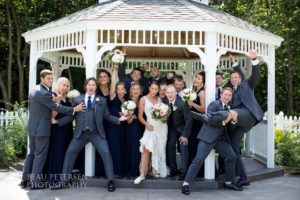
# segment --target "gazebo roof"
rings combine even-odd
[[[200,3],[196,3],[188,0],[116,0],[95,5],[65,17],[49,23],[27,32],[26,34],[43,31],[49,29],[83,21],[95,21],[99,22],[110,21],[116,21],[120,22],[124,21],[141,22],[191,22],[214,22],[235,27],[280,39],[281,38],[261,28],[224,12]]]

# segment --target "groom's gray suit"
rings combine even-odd
[[[108,180],[113,180],[113,165],[111,156],[109,150],[103,125],[103,119],[119,125],[119,118],[114,116],[110,115],[105,98],[95,95],[91,108],[84,112],[77,113],[75,118],[76,124],[74,132],[74,136],[72,140],[69,145],[68,149],[65,156],[62,173],[63,177],[61,179],[65,181],[69,179],[71,173],[78,154],[83,147],[89,142],[93,144],[101,156],[103,161],[106,174]],[[81,95],[81,96],[75,99],[74,102],[75,105],[85,101],[85,95]],[[66,117],[64,120],[68,120]],[[59,123],[63,123],[61,120]]]
[[[29,120],[28,124],[29,142],[29,147],[30,151],[26,158],[23,172],[22,181],[29,181],[29,174],[31,174],[32,187],[36,187],[38,183],[42,178],[42,172],[47,156],[48,152],[48,148],[50,140],[51,120],[51,111],[54,110],[58,112],[72,115],[75,110],[71,107],[67,107],[56,104],[53,100],[51,91],[42,84],[38,84],[30,94],[29,99]]]

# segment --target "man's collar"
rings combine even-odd
[[[50,88],[44,84],[42,82],[41,85],[45,87],[49,92],[50,90]]]

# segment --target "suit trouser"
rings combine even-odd
[[[190,184],[193,182],[197,174],[209,153],[214,148],[217,150],[222,157],[226,158],[225,165],[225,181],[229,181],[234,182],[235,179],[236,163],[237,156],[230,144],[225,140],[224,139],[220,139],[218,140],[217,140],[212,143],[207,143],[201,140],[199,142],[197,150],[197,154],[196,156],[189,167],[185,178],[185,182],[187,182]]]
[[[168,131],[167,148],[167,162],[170,168],[170,171],[177,171],[176,152],[176,144],[177,140],[180,136],[180,133],[177,131],[173,129],[169,129]],[[181,168],[183,173],[186,173],[188,166],[189,152],[188,145],[186,145],[180,144],[180,152],[181,164]]]
[[[25,181],[31,180],[33,184],[42,181],[43,177],[42,174],[45,163],[47,158],[49,145],[50,141],[50,136],[35,136],[29,135],[29,153],[26,158],[23,171],[22,180]]]
[[[76,158],[79,153],[84,146],[89,142],[91,142],[95,147],[97,151],[100,155],[103,161],[104,166],[106,174],[108,180],[113,180],[113,165],[112,160],[106,139],[101,138],[99,134],[83,134],[78,138],[73,138],[70,143],[65,156],[63,167],[61,181],[65,181],[69,180],[76,160]]]
[[[238,123],[236,127],[232,130],[229,131],[229,136],[231,143],[232,146],[234,150],[238,156],[237,162],[236,171],[237,176],[239,176],[243,178],[247,177],[246,169],[241,157],[240,152],[240,144],[244,136],[244,133],[248,132],[256,123],[256,120],[252,114],[246,109],[234,109],[238,114]]]

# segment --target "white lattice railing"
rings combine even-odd
[[[26,110],[20,110],[18,111],[5,111],[7,112],[1,111],[0,114],[0,129],[3,128],[8,125],[13,125],[15,121],[22,121],[26,122],[28,118],[28,111]]]

